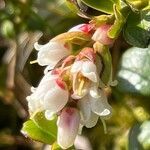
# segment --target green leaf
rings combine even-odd
[[[62,149],[57,143],[56,141],[54,144],[53,142],[52,149],[53,150],[62,150]]]
[[[113,7],[114,8],[114,12],[115,18],[116,18],[114,23],[111,27],[108,32],[108,35],[109,37],[115,39],[113,38],[117,38],[121,31],[126,20],[126,19],[118,9],[115,4]],[[127,12],[126,15],[127,17]]]
[[[118,84],[117,88],[121,91],[125,93],[129,93],[141,95],[146,96],[150,96],[150,70],[149,72],[150,66],[150,47],[148,48],[139,48],[133,47],[126,51],[122,57],[122,59],[120,69],[118,73]]]
[[[68,7],[72,12],[77,14],[79,11],[77,5],[75,5],[76,1],[66,0],[66,4]]]
[[[149,2],[149,0],[124,0],[128,6],[129,5],[133,10],[135,9],[139,10],[147,6]]]
[[[50,144],[54,143],[56,139],[49,134],[49,133],[44,131],[37,126],[34,122],[35,121],[30,120],[26,121],[23,125],[23,127],[21,131],[25,136],[37,141],[48,144]]]
[[[52,137],[56,139],[57,137],[57,127],[56,122],[57,120],[56,116],[53,120],[47,120],[45,117],[44,112],[40,112],[36,113],[32,119],[37,126],[45,132],[46,132],[52,136]]]
[[[109,14],[113,14],[113,5],[116,4],[119,8],[120,6],[120,0],[81,0],[81,1],[90,7],[99,11]]]
[[[148,47],[148,45],[150,42],[150,10],[149,8],[144,10],[143,10],[138,13],[130,13],[129,18],[128,16],[126,27],[124,29],[124,37],[128,43],[134,46],[143,48]]]

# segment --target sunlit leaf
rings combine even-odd
[[[149,72],[150,66],[150,47],[145,49],[133,47],[134,48],[131,48],[125,52],[122,58],[120,69],[118,73],[118,89],[126,93],[126,92],[130,93],[143,95],[146,96],[150,96],[150,70]]]
[[[149,0],[125,0],[126,3],[134,10],[135,9],[139,10],[143,8],[148,5]]]
[[[52,120],[47,120],[45,117],[44,112],[40,112],[36,113],[36,114],[32,119],[37,126],[41,129],[49,134],[54,138],[58,137],[57,136],[57,125],[56,124],[57,118],[55,118]]]
[[[27,120],[29,121],[26,121],[23,125],[22,131],[21,131],[25,136],[37,141],[48,144],[53,144],[51,143],[55,142],[55,138],[50,135],[49,133],[44,131],[37,126],[32,120]]]
[[[82,1],[87,5],[90,7],[92,7],[94,9],[101,11],[105,13],[112,14],[113,12],[113,4],[115,4],[120,7],[120,0],[104,0],[106,1],[102,0],[80,0]]]

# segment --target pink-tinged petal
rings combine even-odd
[[[91,107],[92,111],[101,117],[105,117],[103,118],[109,117],[112,113],[112,109],[110,105],[108,104],[107,99],[107,98],[104,92],[99,90],[100,96],[101,97],[96,98],[92,98],[91,96]]]
[[[67,88],[66,83],[64,81],[63,82],[61,78],[57,78],[55,81],[58,87],[59,86],[62,90],[66,90]]]
[[[52,69],[57,63],[59,61],[63,58],[70,54],[70,50],[62,43],[56,42],[51,42],[50,40],[50,42],[42,46],[40,46],[42,45],[38,46],[39,53],[38,51],[38,56],[37,60],[40,65],[43,66],[47,65],[51,66]],[[37,49],[37,46],[36,47]]]
[[[107,34],[108,30],[110,29],[112,25],[105,24],[103,25],[102,25],[98,28],[97,29],[93,35],[92,38],[94,41],[97,41],[105,45],[112,45],[114,41],[114,39],[109,38]]]
[[[85,125],[87,128],[91,128],[94,127],[97,123],[99,116],[96,114],[92,112],[91,111],[91,115],[89,119],[85,124]]]
[[[63,89],[58,85],[55,82],[55,85],[48,91],[47,92],[45,96],[44,97],[44,108],[51,111],[52,112],[57,112],[61,110],[66,104],[68,100],[69,95],[68,91]]]
[[[88,24],[80,24],[70,29],[68,32],[80,32],[89,33],[92,29],[93,28],[92,25]]]
[[[93,82],[97,82],[98,80],[98,78],[96,66],[93,62],[89,61],[85,61],[82,66],[82,68],[81,73],[84,74],[82,75],[86,77]]]
[[[68,107],[66,108],[64,108],[61,113],[59,118],[58,121],[57,126],[58,124],[58,131],[57,140],[58,144],[62,147],[60,148],[66,149],[70,147],[74,144],[75,139],[78,133],[80,120],[80,115],[78,110],[74,108]]]
[[[90,119],[91,113],[91,109],[89,97],[87,94],[86,96],[79,100],[78,102],[78,106],[80,110],[81,118],[81,124],[83,124],[84,126],[85,122],[86,122]]]
[[[86,58],[93,62],[95,62],[96,58],[96,54],[92,48],[88,47],[84,48],[79,54],[78,53],[77,60],[82,60],[80,59]]]

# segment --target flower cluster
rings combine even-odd
[[[37,88],[32,88],[32,94],[27,97],[29,111],[31,115],[39,111],[44,111],[46,119],[51,120],[56,116],[58,116],[57,124],[58,128],[57,142],[62,148],[66,149],[72,146],[76,137],[76,135],[80,133],[83,126],[90,128],[96,125],[99,117],[103,119],[108,118],[111,114],[112,110],[110,105],[108,104],[106,95],[104,90],[104,86],[103,82],[100,77],[103,67],[103,63],[99,56],[97,58],[97,52],[92,45],[96,42],[109,46],[112,45],[114,40],[107,36],[107,32],[111,26],[107,24],[101,26],[97,28],[90,24],[81,24],[69,30],[66,34],[75,33],[83,33],[89,35],[91,39],[84,47],[80,47],[78,51],[74,55],[72,52],[74,47],[66,40],[60,40],[56,38],[55,40],[50,40],[47,44],[43,45],[39,45],[38,43],[35,43],[35,49],[38,50],[38,55],[37,60],[40,66],[46,66],[44,77],[42,79]]]

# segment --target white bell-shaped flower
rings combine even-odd
[[[79,130],[80,119],[80,115],[78,110],[76,108],[66,107],[68,108],[64,108],[61,113],[58,119],[57,126],[58,124],[58,131],[57,140],[58,144],[62,147],[60,148],[66,149],[70,147],[74,144],[74,142]]]
[[[73,91],[72,98],[77,99],[81,98],[87,94],[87,91],[88,93],[91,87],[92,83],[92,82],[96,84],[98,81],[99,80],[97,72],[96,65],[91,61],[87,59],[88,60],[83,60],[75,61],[73,65],[72,64],[71,72],[73,75]]]
[[[93,40],[96,41],[97,41],[105,45],[112,45],[114,41],[114,40],[108,37],[108,31],[111,27],[113,25],[103,24],[105,25],[101,25],[101,26],[97,28],[92,37]]]
[[[39,64],[39,65],[44,66],[48,65],[50,67],[48,68],[53,68],[58,62],[59,61],[63,58],[69,55],[71,52],[68,45],[67,45],[63,43],[57,42],[53,42],[52,41],[48,42],[48,43],[44,45],[40,45],[37,43],[34,44],[35,49],[39,51],[38,53],[38,57],[37,60]]]
[[[32,93],[30,96],[27,96],[28,105],[30,113],[31,112],[36,112],[38,110],[44,110],[43,103],[44,97],[46,93],[49,89],[51,89],[52,84],[49,84],[52,82],[57,78],[59,77],[56,75],[52,75],[50,71],[49,73],[46,74],[42,79],[39,84],[37,88],[34,88],[34,91],[33,88],[31,89]]]
[[[49,113],[45,113],[45,117],[47,118],[51,118],[49,116],[50,113],[53,114],[61,110],[66,104],[68,100],[69,95],[68,91],[66,87],[66,85],[58,75],[54,75],[50,72],[48,72],[43,78],[40,83],[39,85],[31,95],[27,97],[29,108],[30,111],[31,109],[31,112],[34,112],[41,108],[44,110],[48,110]],[[37,108],[37,104],[38,106],[40,108]]]
[[[95,126],[97,122],[99,117],[104,118],[104,119],[110,117],[112,113],[112,109],[110,105],[108,104],[106,95],[104,93],[102,90],[98,90],[99,94],[99,97],[95,98],[90,95],[91,94],[87,95],[86,96],[79,100],[78,104],[79,110],[80,108],[81,118],[81,124],[87,127],[88,128],[94,127]]]

